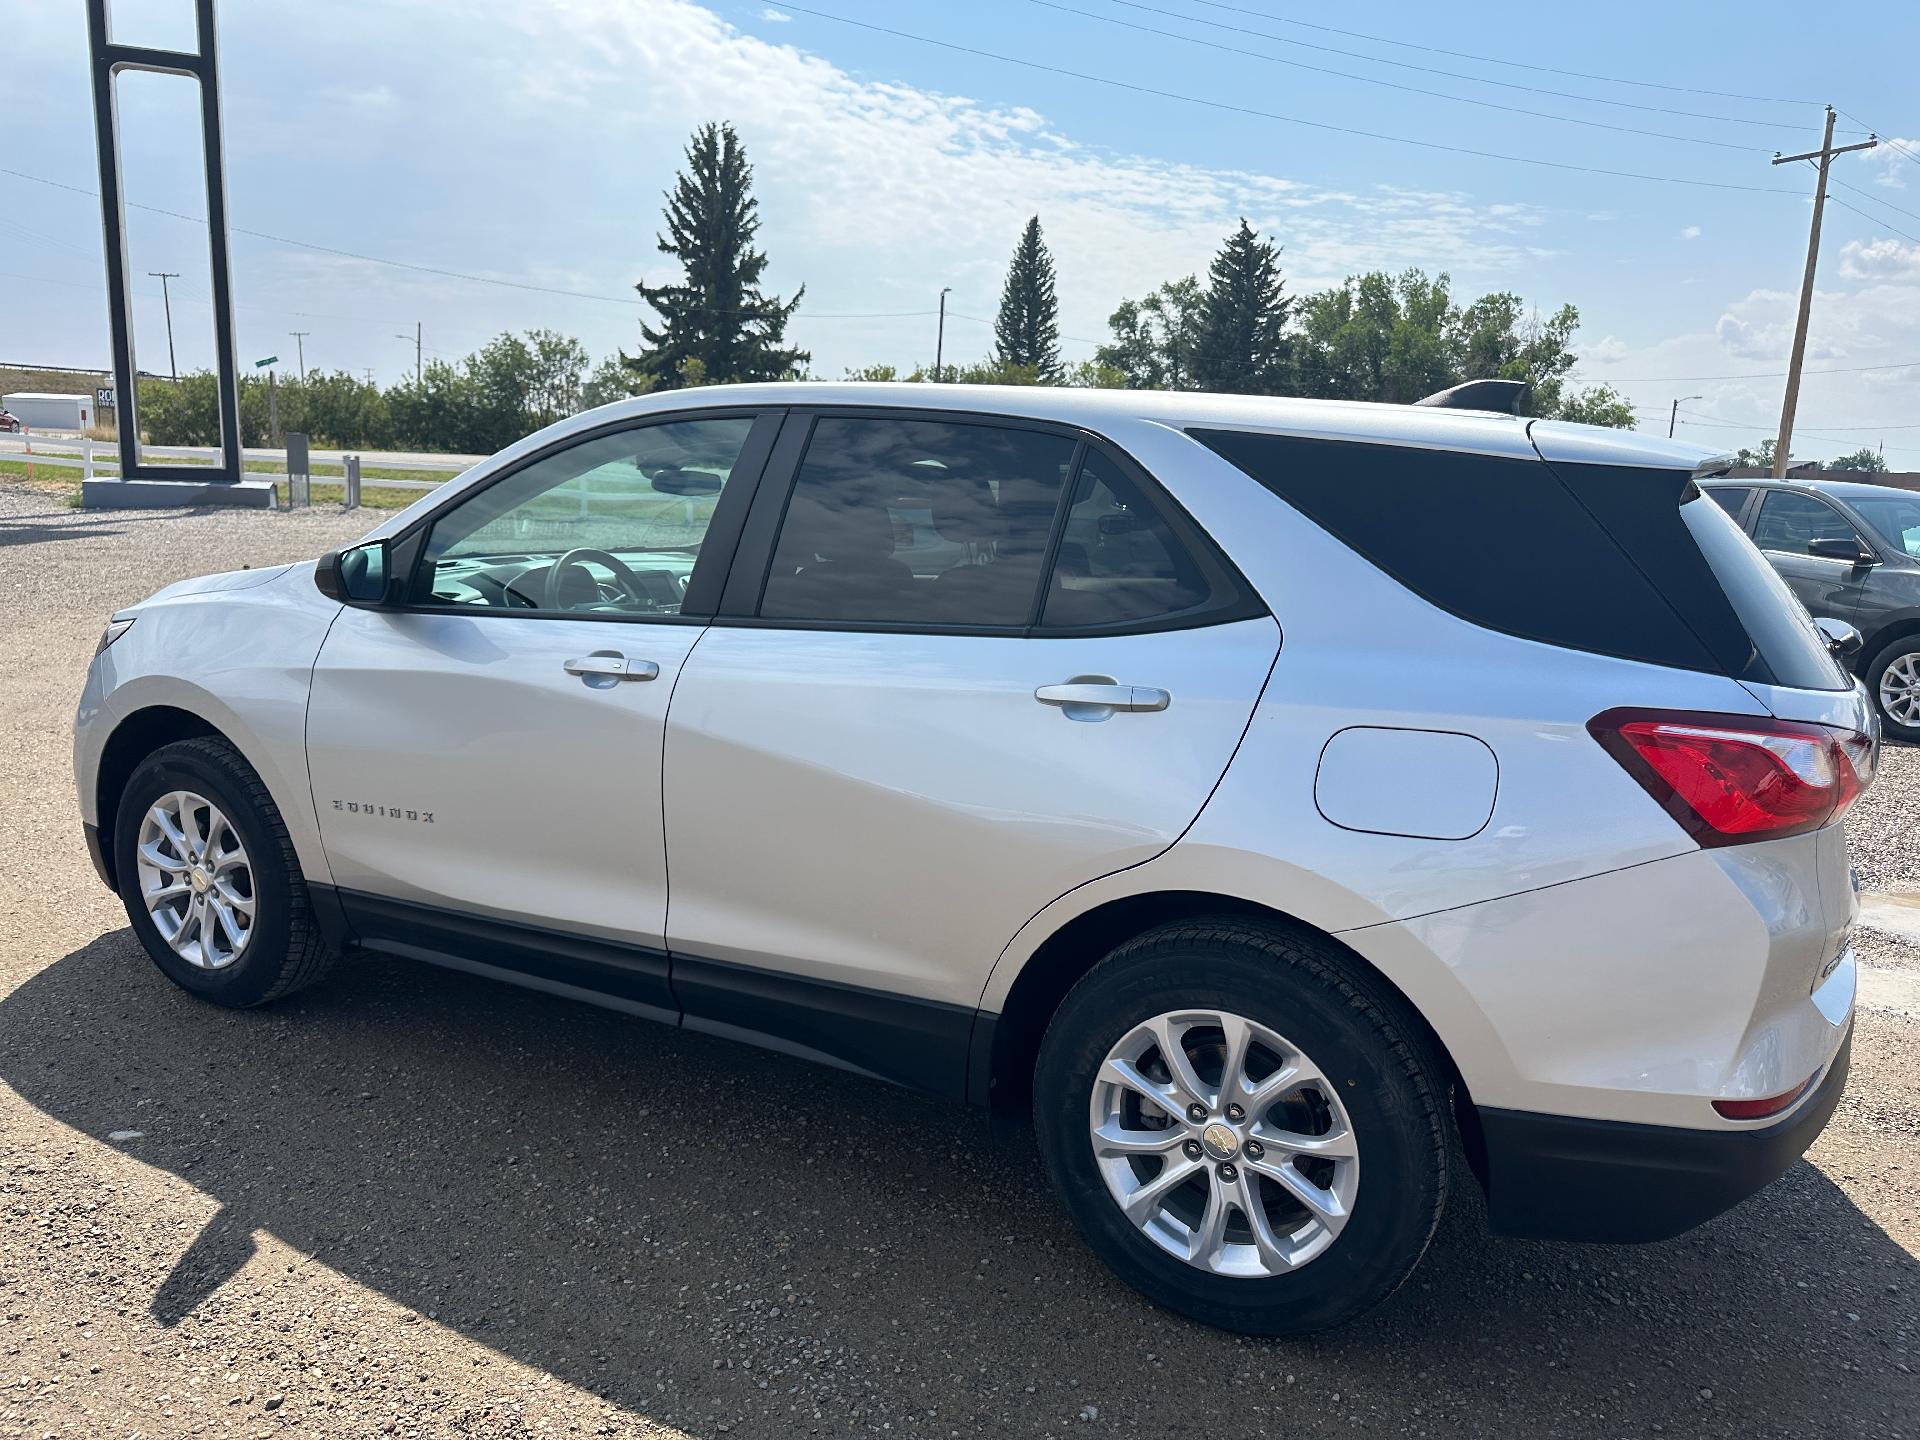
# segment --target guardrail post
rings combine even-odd
[[[95,478],[93,460],[93,441],[90,437],[82,436],[83,481],[89,481]]]
[[[343,509],[350,510],[359,508],[361,503],[361,458],[357,455],[343,455]]]

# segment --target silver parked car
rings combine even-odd
[[[1394,1291],[1422,1255],[1445,1204],[1451,1150],[1464,1146],[1501,1234],[1614,1241],[1665,1238],[1724,1210],[1792,1164],[1828,1120],[1846,1082],[1855,980],[1843,814],[1873,776],[1878,734],[1864,694],[1738,526],[1695,485],[1717,467],[1673,443],[1479,410],[1488,385],[1417,407],[1029,388],[785,384],[656,394],[575,417],[518,443],[318,562],[188,580],[112,617],[88,674],[75,727],[79,805],[96,862],[161,971],[216,1005],[256,1006],[317,980],[344,947],[436,963],[811,1058],[1033,1120],[1052,1183],[1086,1241],[1132,1286],[1186,1315],[1255,1333],[1306,1333],[1358,1315]],[[748,1146],[786,1103],[778,1092],[724,1097],[695,1140]]]

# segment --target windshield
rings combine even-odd
[[[1848,496],[1846,501],[1883,541],[1906,555],[1920,557],[1920,494],[1892,494],[1862,498]]]

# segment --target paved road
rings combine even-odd
[[[1869,937],[1869,974],[1889,1000],[1860,1016],[1853,1087],[1809,1163],[1713,1226],[1659,1247],[1611,1249],[1492,1241],[1465,1187],[1413,1282],[1376,1317],[1308,1344],[1250,1343],[1167,1318],[1110,1280],[1070,1236],[1026,1140],[995,1142],[967,1115],[855,1077],[423,967],[357,961],[320,989],[265,1011],[231,1014],[193,1003],[150,967],[85,864],[72,807],[66,725],[85,659],[108,610],[188,573],[316,553],[363,527],[333,515],[82,515],[0,489],[0,1018],[0,1436],[696,1435],[1075,1436],[1920,1436],[1920,1021],[1894,1001],[1920,972],[1920,944]],[[1920,751],[1893,753],[1860,831],[1872,884],[1920,889]]]

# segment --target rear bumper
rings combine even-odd
[[[1479,1107],[1490,1226],[1495,1233],[1520,1238],[1599,1242],[1647,1242],[1670,1238],[1713,1218],[1765,1186],[1795,1163],[1825,1127],[1846,1087],[1852,1034],[1850,1029],[1814,1089],[1786,1118],[1768,1127],[1714,1132]]]

